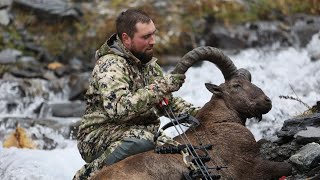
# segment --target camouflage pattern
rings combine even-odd
[[[185,76],[184,74],[167,74],[162,77],[160,77],[154,78],[154,82],[156,87],[158,91],[160,91],[164,94],[168,94],[172,92],[176,91],[181,87],[184,82]]]
[[[92,171],[99,169],[103,166],[103,162],[106,158],[125,137],[143,138],[151,142],[160,125],[159,117],[164,115],[164,111],[159,106],[159,101],[166,97],[169,101],[171,107],[175,114],[188,113],[194,116],[198,109],[180,98],[172,96],[170,92],[178,90],[183,82],[184,77],[171,75],[164,75],[160,66],[156,62],[155,57],[149,63],[143,64],[127,50],[115,34],[109,38],[96,53],[97,61],[92,73],[86,95],[87,106],[85,114],[82,118],[77,137],[78,141],[78,149],[83,159],[88,163],[82,169],[77,172],[75,179],[77,179],[84,174],[88,175]]]

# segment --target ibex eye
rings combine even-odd
[[[242,86],[239,84],[233,84],[232,87],[235,88],[240,88]]]

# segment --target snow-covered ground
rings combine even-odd
[[[258,123],[254,120],[250,120],[247,124],[255,136],[257,140],[263,137],[272,138],[274,134],[282,125],[284,120],[303,112],[308,108],[297,101],[280,98],[279,96],[291,96],[299,99],[311,106],[320,100],[320,60],[311,62],[311,54],[320,54],[320,42],[318,33],[309,44],[306,48],[301,49],[293,48],[280,48],[275,45],[269,48],[251,49],[243,50],[239,53],[234,55],[229,55],[238,68],[247,68],[252,74],[252,82],[260,87],[271,99],[273,103],[273,107],[271,111],[265,115],[262,121]],[[4,149],[0,143],[0,179],[5,180],[34,180],[38,179],[43,180],[71,180],[74,174],[84,163],[80,156],[76,147],[76,142],[68,140],[66,147],[49,151],[43,150],[38,150],[18,149],[14,148]],[[209,92],[205,89],[204,83],[209,82],[215,84],[219,84],[223,82],[223,77],[220,71],[212,64],[205,62],[199,67],[188,69],[186,82],[178,92],[173,95],[181,96],[186,100],[196,105],[201,106],[209,100],[211,96]],[[167,132],[173,135],[174,132]],[[161,120],[166,121],[166,119]]]

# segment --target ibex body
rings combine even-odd
[[[207,60],[214,63],[222,72],[226,81],[220,85],[206,84],[207,89],[213,94],[211,100],[204,105],[198,113],[196,117],[201,123],[195,130],[197,134],[192,131],[187,131],[186,133],[193,145],[198,145],[200,137],[205,144],[213,144],[213,149],[208,151],[212,160],[207,164],[210,166],[225,166],[228,168],[218,171],[212,173],[221,175],[221,179],[271,179],[291,174],[291,167],[288,163],[267,161],[260,158],[258,145],[255,140],[253,135],[245,126],[246,119],[254,117],[261,119],[262,115],[270,111],[272,106],[271,101],[260,88],[251,83],[251,75],[247,70],[241,69],[237,70],[230,59],[217,49],[210,47],[201,47],[191,51],[184,56],[174,71],[174,73],[185,73],[189,67],[198,61]],[[174,180],[179,179],[183,179],[183,173],[188,173],[189,171],[182,160],[182,156],[178,154],[158,154],[151,151],[130,157],[110,166],[104,167],[101,171],[97,172],[93,179],[150,179],[170,179]],[[176,140],[182,142],[178,137]]]

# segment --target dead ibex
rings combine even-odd
[[[211,47],[199,47],[187,53],[177,65],[173,73],[185,73],[194,63],[204,60],[208,60],[216,65],[222,72],[226,81],[219,86],[207,83],[206,88],[213,94],[211,100],[202,107],[196,117],[200,121],[201,125],[196,128],[196,132],[201,132],[204,141],[213,145],[213,149],[209,151],[211,159],[210,164],[221,166],[227,166],[227,168],[213,173],[221,175],[221,179],[234,179],[238,180],[247,179],[271,179],[291,174],[291,165],[283,162],[272,162],[267,160],[263,160],[259,155],[259,147],[255,140],[253,135],[245,126],[246,119],[254,117],[261,119],[262,115],[270,111],[272,106],[271,101],[260,88],[251,83],[251,75],[246,69],[237,69],[230,59],[219,50]],[[110,166],[104,167],[101,171],[97,172],[93,179],[135,179],[139,180],[162,179],[173,179],[171,180],[183,179],[182,173],[189,172],[182,160],[182,156],[177,154],[157,154],[152,151],[148,151],[128,158]],[[198,141],[193,131],[187,131],[186,133],[192,143],[196,145]]]

